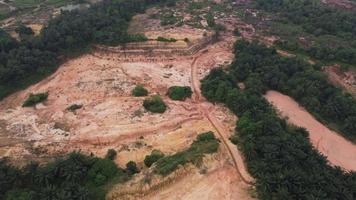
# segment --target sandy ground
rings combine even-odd
[[[236,117],[224,107],[207,103],[196,88],[199,88],[199,82],[212,68],[230,63],[233,58],[231,48],[234,41],[232,38],[224,38],[221,42],[211,45],[195,56],[179,57],[168,61],[148,62],[123,62],[115,58],[104,58],[88,54],[64,63],[53,75],[25,90],[12,95],[0,102],[0,157],[9,157],[16,163],[32,159],[39,160],[50,158],[76,150],[86,153],[93,153],[98,156],[104,156],[109,148],[115,149],[118,153],[116,163],[122,167],[130,160],[136,161],[139,167],[143,167],[142,159],[154,149],[158,149],[168,155],[187,148],[198,134],[207,131],[214,131],[223,142],[220,147],[224,153],[214,158],[221,163],[212,165],[213,172],[203,175],[194,171],[184,178],[188,182],[195,183],[190,186],[183,183],[165,187],[158,196],[146,197],[150,199],[167,199],[170,193],[178,199],[195,199],[200,198],[215,199],[219,196],[223,199],[237,199],[240,195],[249,199],[244,173],[246,171],[243,161],[236,148],[228,139],[235,127]],[[153,114],[144,110],[142,103],[144,98],[131,96],[131,91],[138,83],[149,89],[150,95],[159,93],[168,106],[168,110],[163,114]],[[194,90],[193,98],[182,102],[170,100],[166,95],[167,88],[174,85],[193,86]],[[45,92],[49,92],[48,100],[31,108],[22,108],[21,105],[30,93]],[[83,108],[73,112],[66,111],[66,107],[75,104],[83,104]],[[176,191],[175,187],[184,187],[184,190]]]
[[[323,67],[323,71],[327,74],[330,81],[332,83],[338,87],[340,87],[342,88],[351,94],[355,97],[356,97],[356,70],[354,69],[350,69],[347,71],[343,71],[341,70],[339,65],[335,65],[331,66],[327,66]]]
[[[282,116],[287,118],[288,122],[295,125],[306,128],[309,131],[312,144],[324,155],[326,156],[329,161],[332,165],[340,166],[346,170],[352,171],[356,171],[356,145],[355,145],[348,141],[337,133],[331,130],[319,122],[310,114],[295,101],[291,98],[278,92],[274,91],[268,91],[265,97],[270,103],[276,107]]]

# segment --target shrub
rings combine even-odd
[[[117,154],[117,152],[113,149],[109,149],[107,152],[106,156],[105,157],[106,159],[113,160],[116,158]]]
[[[186,98],[190,98],[192,94],[192,91],[190,87],[186,86],[173,86],[169,88],[167,94],[172,100],[178,100],[182,101],[186,99]]]
[[[100,186],[105,184],[107,180],[107,177],[99,173],[95,176],[95,177],[94,181],[95,185]]]
[[[115,175],[118,171],[118,169],[116,165],[112,160],[106,159],[97,159],[90,170],[89,170],[88,174],[91,179],[95,183],[96,180],[97,182],[97,177],[99,174],[106,177],[106,179],[108,179],[115,176]]]
[[[132,95],[136,97],[147,96],[148,94],[148,90],[146,89],[141,85],[137,85],[132,91]]]
[[[157,161],[154,170],[157,173],[163,175],[167,175],[175,170],[181,165],[188,163],[192,163],[196,165],[200,164],[205,154],[211,154],[217,152],[219,145],[219,141],[217,140],[212,132],[203,133],[198,135],[197,139],[193,142],[189,149],[177,153],[169,156],[163,157]]]
[[[33,106],[37,104],[46,100],[47,100],[48,96],[48,92],[44,93],[33,94],[31,93],[28,98],[27,98],[23,104],[23,107],[28,107]]]
[[[166,42],[175,42],[178,41],[174,38],[166,39],[168,38],[161,37],[157,37],[157,41]]]
[[[133,161],[129,161],[126,165],[126,169],[130,174],[134,174],[139,173],[139,171],[135,162]]]
[[[211,131],[207,132],[201,134],[197,136],[197,141],[210,141],[216,139],[214,133]]]
[[[167,107],[159,95],[155,95],[151,97],[144,100],[143,105],[145,109],[151,112],[156,113],[163,113],[165,112]]]
[[[73,112],[74,112],[74,111],[83,107],[83,105],[79,104],[73,104],[65,109],[68,111]]]
[[[144,160],[144,162],[147,167],[151,167],[153,163],[154,163],[160,159],[160,158],[164,157],[164,155],[161,151],[157,150],[153,150],[150,155],[147,155]]]

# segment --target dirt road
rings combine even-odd
[[[347,170],[356,171],[356,146],[338,134],[319,122],[293,99],[287,96],[275,91],[268,91],[265,97],[272,105],[276,107],[282,116],[288,118],[288,122],[295,125],[306,128],[310,134],[310,139],[312,143],[322,154],[326,156],[329,161],[332,165],[339,166]]]
[[[248,173],[242,157],[236,146],[230,142],[229,137],[230,133],[224,127],[215,117],[210,110],[213,106],[212,104],[206,101],[204,97],[202,97],[200,87],[200,83],[198,75],[198,69],[202,61],[207,59],[211,59],[212,55],[206,51],[203,51],[197,54],[192,63],[191,68],[191,82],[194,94],[193,98],[195,103],[198,104],[198,107],[201,112],[210,122],[215,129],[221,139],[229,154],[233,162],[237,172],[241,178],[243,182],[250,185],[253,184],[253,179]],[[218,51],[214,53],[219,53]]]

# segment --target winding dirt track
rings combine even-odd
[[[209,121],[216,130],[224,145],[228,151],[233,162],[237,172],[243,182],[249,185],[253,185],[253,179],[248,173],[242,157],[236,146],[229,141],[229,132],[225,128],[215,117],[210,111],[210,107],[214,106],[209,103],[202,97],[200,87],[200,82],[198,77],[198,73],[199,61],[203,59],[208,59],[212,56],[207,55],[209,54],[200,53],[205,51],[203,49],[194,59],[191,66],[191,81],[193,89],[194,95],[193,99],[194,103],[198,104],[198,107],[201,112]],[[220,52],[215,52],[218,53]]]

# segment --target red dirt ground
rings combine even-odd
[[[356,145],[350,142],[318,121],[302,107],[298,105],[298,103],[288,96],[287,96],[275,91],[268,91],[265,97],[268,101],[280,111],[280,115],[287,118],[288,122],[297,126],[304,127],[309,131],[312,144],[325,156],[332,165],[339,166],[347,170],[352,171],[356,171]]]

